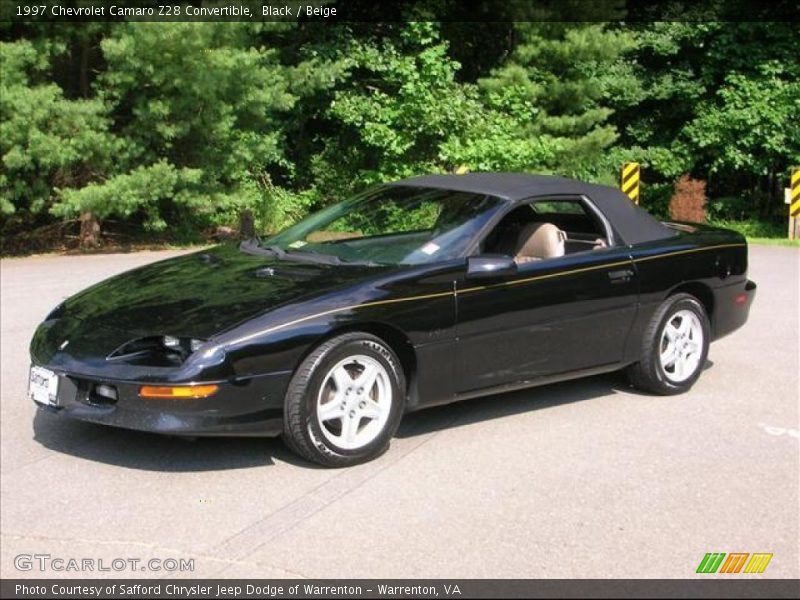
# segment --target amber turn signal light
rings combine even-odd
[[[218,389],[219,385],[210,384],[206,385],[170,386],[142,386],[139,391],[139,395],[144,398],[171,399],[194,399],[205,398],[214,394]]]

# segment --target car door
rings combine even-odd
[[[465,276],[457,282],[456,393],[462,393],[534,380],[539,378],[615,364],[622,360],[625,344],[636,312],[637,286],[634,267],[627,247],[614,242],[610,225],[603,219],[612,245],[606,248],[574,252],[564,256],[519,264],[515,273],[491,279],[471,280]]]

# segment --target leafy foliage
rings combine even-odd
[[[0,43],[0,71],[2,75],[2,92],[0,96],[0,148],[3,170],[0,174],[0,212],[8,214],[18,211],[36,215],[49,205],[55,186],[84,185],[108,171],[111,156],[115,155],[120,146],[120,140],[109,131],[110,125],[103,102],[97,99],[67,99],[59,86],[53,83],[38,83],[33,78],[48,67],[50,58],[26,40],[13,43]]]
[[[712,173],[729,171],[766,174],[780,168],[787,159],[795,163],[800,160],[800,101],[800,81],[792,79],[786,68],[776,63],[767,63],[760,66],[758,73],[753,76],[733,73],[726,77],[724,86],[701,108],[699,116],[687,127],[687,134],[698,150],[701,158],[706,160]]]
[[[798,23],[675,21],[623,23],[536,21],[536,11],[529,6],[529,22],[458,23],[412,22],[364,23],[148,23],[30,24],[0,29],[0,214],[4,236],[48,225],[59,219],[121,220],[145,231],[207,231],[220,224],[235,225],[242,210],[252,211],[258,231],[276,231],[319,207],[381,181],[429,172],[504,170],[556,173],[615,185],[621,162],[635,159],[643,164],[643,203],[655,213],[666,216],[674,182],[684,173],[707,182],[709,220],[783,215],[782,192],[790,166],[800,164],[800,69],[796,49]],[[426,217],[422,215],[397,215],[399,229]],[[424,14],[424,4],[410,4],[397,15]],[[567,1],[563,10],[577,10],[578,5]]]
[[[578,23],[544,22],[517,25],[520,41],[508,62],[494,72],[492,76],[481,81],[482,86],[501,99],[500,107],[516,106],[518,111],[516,120],[522,134],[528,138],[537,138],[553,148],[543,167],[547,170],[584,177],[594,174],[604,152],[617,138],[616,127],[607,121],[613,112],[604,100],[611,90],[624,84],[609,75],[623,53],[633,43],[627,33],[612,30],[603,23]]]
[[[163,160],[150,166],[136,168],[129,172],[115,176],[102,183],[91,183],[79,189],[68,188],[60,192],[61,202],[53,207],[53,214],[71,217],[89,210],[102,220],[112,214],[124,217],[128,217],[137,211],[143,211],[147,214],[146,227],[157,230],[165,229],[166,224],[159,214],[158,207],[159,202],[171,201],[179,205],[192,205],[194,200],[191,188],[200,182],[201,171],[196,169],[178,169]]]
[[[615,118],[622,126],[619,144],[627,155],[643,162],[646,184],[643,191],[645,203],[655,201],[651,191],[658,191],[684,173],[707,180],[710,197],[740,196],[749,198],[753,211],[766,215],[781,210],[782,192],[791,166],[798,163],[798,104],[797,85],[800,69],[794,40],[800,31],[798,24],[789,22],[669,22],[632,24],[635,46],[625,57],[639,83],[614,98]]]

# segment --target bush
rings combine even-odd
[[[754,201],[736,196],[726,196],[709,200],[706,206],[706,210],[707,218],[712,221],[721,220],[728,220],[739,221],[747,219],[754,216]]]
[[[702,223],[706,221],[706,217],[705,206],[707,201],[706,192],[706,182],[701,180],[694,180],[688,174],[684,174],[675,184],[674,193],[670,201],[669,210],[670,218],[677,221],[687,221],[691,222]]]
[[[159,202],[167,198],[178,204],[190,204],[193,198],[197,196],[196,188],[203,173],[197,169],[178,168],[163,160],[150,165],[137,168],[128,173],[115,176],[101,183],[92,183],[78,189],[70,188],[57,190],[59,198],[50,210],[55,216],[70,217],[91,213],[94,219],[102,220],[112,215],[120,216],[126,218],[138,212],[144,213],[147,217],[144,224],[147,229],[155,231],[163,230],[168,226],[159,209]]]
[[[650,183],[643,183],[641,189],[641,197],[640,202],[642,207],[656,217],[661,219],[665,219],[669,218],[669,211],[670,201],[673,190],[672,186],[668,184]]]
[[[736,231],[748,238],[786,238],[787,234],[787,225],[776,221],[753,219],[743,221],[719,219],[708,221],[712,225],[729,229]]]

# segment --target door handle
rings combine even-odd
[[[634,271],[631,269],[621,269],[623,270],[609,271],[608,276],[612,283],[621,283],[629,281],[634,274]]]

